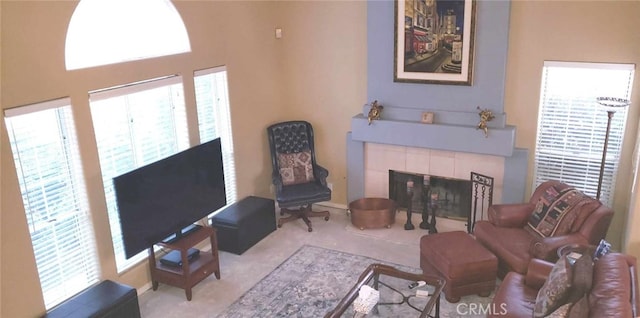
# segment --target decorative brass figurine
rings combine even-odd
[[[379,120],[382,113],[384,107],[383,106],[378,104],[377,100],[375,100],[375,101],[371,103],[371,107],[368,113],[368,124],[371,125],[372,121],[375,120]]]
[[[495,118],[495,117],[489,109],[486,109],[482,110],[478,105],[477,109],[481,112],[479,112],[480,121],[477,126],[477,129],[481,129],[485,132],[484,133],[486,139],[488,136],[488,131],[487,122],[488,122]]]

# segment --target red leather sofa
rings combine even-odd
[[[611,253],[604,256],[595,262],[593,267],[592,286],[587,294],[588,304],[588,317],[611,317],[622,318],[639,316],[638,306],[640,302],[638,287],[636,259],[632,256],[618,253]],[[516,317],[532,317],[538,291],[543,285],[554,264],[534,258],[529,265],[525,275],[515,272],[509,272],[502,281],[490,306],[491,310],[489,317],[499,317],[503,318]]]

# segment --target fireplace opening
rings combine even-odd
[[[470,180],[459,179],[390,170],[389,171],[389,198],[393,200],[397,203],[398,207],[406,210],[409,206],[409,200],[411,200],[411,213],[423,213],[426,204],[428,209],[434,208],[435,216],[440,217],[467,221],[471,210],[472,196],[472,189]],[[408,194],[411,189],[411,195]]]

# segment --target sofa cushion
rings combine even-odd
[[[583,298],[586,293],[590,290],[592,286],[593,270],[593,261],[591,256],[585,253],[575,261],[572,267],[573,275],[570,293],[568,299],[569,302],[574,303]]]
[[[477,221],[474,230],[474,234],[477,240],[495,255],[498,256],[500,267],[508,267],[505,269],[515,271],[522,274],[526,273],[529,262],[531,258],[529,253],[529,249],[535,238],[529,234],[522,228],[512,228],[498,227],[487,221]]]
[[[514,272],[509,272],[504,278],[497,291],[492,302],[492,308],[495,308],[489,316],[490,317],[531,317],[538,290],[528,287],[525,282],[525,276],[519,274]]]
[[[290,153],[278,153],[278,163],[280,170],[280,174],[282,179],[283,185],[289,185],[309,182],[314,180],[313,171],[311,152],[308,150],[302,152]]]
[[[556,263],[551,271],[547,280],[539,291],[536,300],[533,313],[533,317],[544,317],[550,314],[563,305],[567,303],[567,297],[570,291],[572,279],[571,267],[565,257],[561,257]]]

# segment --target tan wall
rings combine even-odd
[[[2,246],[2,213],[0,213],[0,249]],[[0,251],[0,282],[2,282],[2,254]],[[0,288],[0,315],[2,312],[2,288]],[[5,131],[4,125],[4,121],[0,119],[0,131]],[[0,102],[2,99],[2,89],[1,91],[2,83],[2,77],[0,76]],[[0,27],[2,24],[2,7],[0,4]],[[0,191],[0,211],[2,211],[2,191]],[[0,40],[0,61],[2,61],[1,43]],[[2,167],[2,157],[0,154],[0,167]],[[0,181],[2,178],[2,169],[0,169]],[[0,62],[0,74],[2,73],[2,65]],[[0,149],[1,147],[2,141],[0,141]],[[1,187],[1,181],[0,182],[0,189]],[[1,35],[0,38],[1,41]]]
[[[545,60],[622,63],[640,64],[640,37],[637,31],[640,27],[640,20],[636,18],[640,10],[640,1],[512,1],[510,20],[510,28],[505,100],[505,111],[507,115],[508,123],[517,127],[517,146],[530,149],[528,184],[529,191],[532,183],[533,163],[542,67]],[[623,248],[621,241],[626,225],[632,177],[631,159],[634,147],[640,112],[640,76],[636,73],[626,129],[619,175],[617,181],[613,207],[616,213],[608,234],[607,239],[618,249]],[[630,240],[640,242],[640,233],[630,235]],[[640,256],[640,247],[632,252],[635,256]],[[607,116],[604,110],[602,116]]]
[[[247,2],[203,1],[175,2],[189,30],[193,53],[72,72],[64,71],[63,48],[66,26],[75,6],[73,2],[1,1],[1,107],[6,108],[71,95],[78,126],[92,210],[98,223],[96,227],[103,277],[119,280],[139,288],[148,283],[146,263],[120,277],[115,271],[103,198],[97,156],[86,99],[86,91],[180,72],[188,82],[194,70],[226,64],[228,69],[237,170],[239,196],[254,194],[269,197],[270,167],[265,127],[273,122],[292,119],[308,119],[316,128],[318,161],[330,170],[329,182],[334,183],[333,203],[346,204],[346,167],[345,140],[352,116],[360,111],[366,100],[366,1],[306,2]],[[572,60],[637,63],[640,58],[640,41],[636,31],[640,23],[635,17],[640,10],[638,2],[559,2],[517,1],[512,4],[505,107],[509,123],[518,127],[517,145],[533,152],[542,64],[544,60]],[[1,186],[0,241],[2,248],[0,268],[2,317],[34,317],[44,310],[30,242],[6,131],[2,129],[0,142]],[[619,240],[622,232],[631,181],[630,159],[637,128],[638,106],[631,108],[627,129],[633,137],[626,140],[616,198],[616,219],[610,240]],[[636,106],[640,102],[637,75],[632,100]],[[284,39],[274,40],[274,27],[283,27]],[[640,242],[640,235],[631,235],[630,242]],[[186,95],[193,94],[191,85],[185,85]],[[193,111],[193,98],[187,97],[188,106]],[[640,247],[632,253],[640,255]]]
[[[190,35],[193,53],[70,72],[64,70],[64,43],[67,25],[76,3],[68,1],[47,2],[23,1],[2,1],[2,109],[67,96],[71,96],[77,125],[91,208],[94,219],[103,278],[114,279],[139,288],[148,283],[148,273],[146,261],[119,277],[116,271],[102,189],[98,158],[87,100],[87,91],[172,74],[183,74],[185,82],[191,82],[194,70],[222,65],[227,66],[235,145],[239,196],[251,194],[269,196],[270,170],[264,130],[267,124],[279,118],[284,111],[277,45],[273,35],[277,6],[272,2],[207,2],[203,1],[177,2],[176,6],[182,15]],[[2,129],[1,139],[2,177],[2,259],[12,261],[2,263],[2,317],[35,317],[45,312],[39,283],[6,130]],[[193,85],[184,85],[189,111],[194,112]]]
[[[282,24],[284,36],[282,43],[282,66],[285,91],[283,100],[288,111],[282,118],[308,120],[314,127],[316,146],[316,154],[318,162],[329,170],[328,182],[333,184],[332,201],[346,206],[346,135],[350,128],[351,117],[361,111],[366,99],[367,74],[366,69],[366,1],[331,2],[319,1],[288,2],[282,9]]]
[[[75,6],[74,2],[2,1],[2,94],[1,104],[3,109],[70,95],[72,100],[96,233],[103,278],[112,279],[140,288],[149,283],[146,262],[119,276],[115,268],[97,155],[87,98],[87,91],[172,74],[182,74],[185,82],[185,94],[190,119],[194,116],[193,85],[189,84],[194,70],[223,65],[227,65],[239,198],[250,194],[272,197],[269,191],[271,171],[265,128],[273,122],[297,118],[309,120],[316,127],[318,159],[331,171],[330,182],[334,183],[334,203],[345,204],[345,139],[350,117],[359,111],[366,95],[366,2],[274,2],[174,1],[185,22],[191,39],[192,53],[70,72],[64,71],[64,42],[67,24]],[[44,306],[6,130],[2,129],[1,141],[2,185],[2,224],[1,228],[2,258],[12,260],[2,264],[2,317],[33,317],[44,313]],[[274,27],[284,28],[284,39],[275,40]]]

